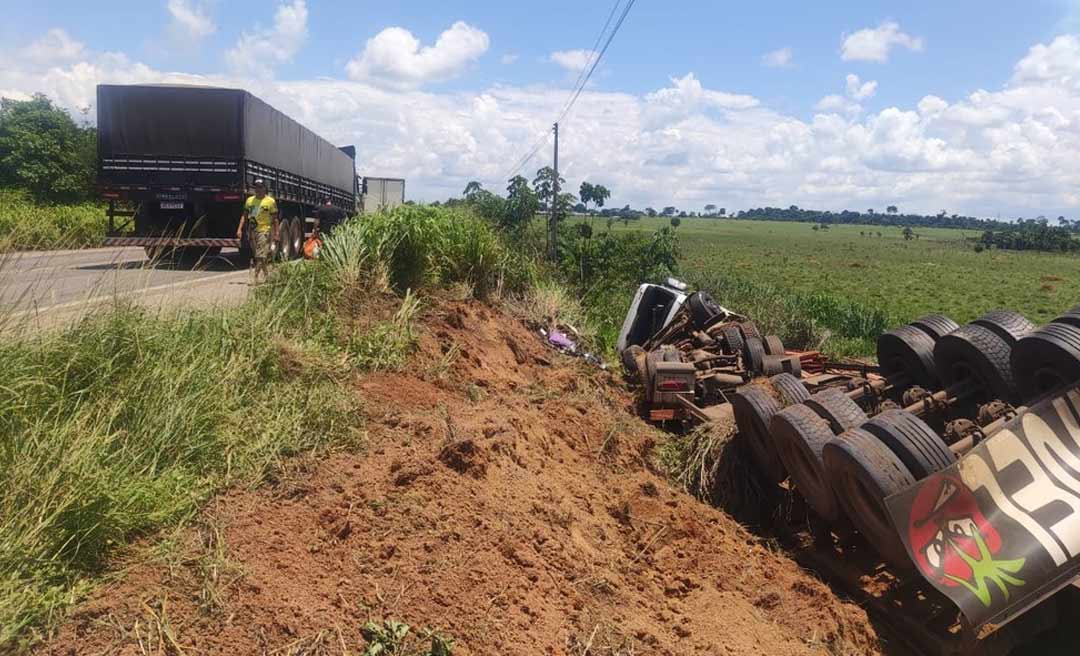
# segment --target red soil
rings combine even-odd
[[[368,450],[361,454],[336,454],[261,489],[231,491],[208,506],[198,525],[181,532],[180,547],[169,559],[132,559],[113,583],[99,588],[39,651],[50,654],[360,654],[364,645],[359,629],[367,619],[397,618],[416,627],[428,626],[456,639],[455,654],[877,654],[877,639],[862,609],[843,601],[784,555],[772,550],[724,514],[671,487],[653,465],[653,449],[663,436],[633,417],[630,398],[612,376],[552,352],[518,322],[477,303],[442,303],[426,314],[420,346],[408,372],[364,376],[355,385],[367,408]]]

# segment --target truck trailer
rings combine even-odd
[[[141,246],[153,257],[164,253],[196,258],[215,254],[225,247],[240,248],[246,259],[249,248],[236,234],[244,203],[256,179],[265,179],[269,194],[277,200],[282,220],[276,251],[284,258],[300,257],[307,230],[307,219],[325,198],[351,216],[357,214],[360,189],[355,164],[355,148],[335,146],[245,90],[181,85],[99,85],[97,89],[98,139],[98,190],[108,203],[108,246]]]
[[[360,201],[360,211],[364,214],[372,214],[389,210],[404,204],[404,198],[405,180],[400,178],[370,177],[363,177],[362,190]]]

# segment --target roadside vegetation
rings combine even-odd
[[[64,110],[52,104],[48,98],[39,95],[30,100],[0,99],[0,251],[58,248],[80,248],[100,245],[106,230],[106,219],[101,204],[93,199],[93,187],[96,164],[96,130],[89,126],[85,117],[81,126]]]
[[[603,349],[614,325],[600,314],[622,303],[643,270],[660,274],[671,257],[657,251],[655,240],[645,235],[609,235],[604,257],[632,257],[630,262],[609,261],[610,279],[592,265],[582,278],[578,251],[567,251],[572,270],[546,264],[533,255],[540,246],[529,238],[513,243],[498,223],[478,216],[473,210],[407,206],[345,225],[326,243],[321,259],[282,268],[241,307],[160,316],[122,303],[61,331],[23,334],[13,318],[2,326],[0,392],[0,500],[0,651],[30,640],[97,581],[112,553],[151,531],[187,521],[210,496],[230,486],[251,486],[279,475],[293,455],[332,450],[364,447],[363,406],[347,385],[359,373],[403,367],[415,342],[415,323],[423,314],[427,294],[449,288],[455,295],[505,303],[526,319],[543,324],[577,322],[584,339]],[[601,290],[619,298],[591,308],[581,299],[602,297]]]
[[[104,207],[100,203],[92,201],[72,202],[37,202],[26,190],[10,188],[6,189],[0,188],[0,253],[13,251],[47,249],[73,249],[100,246],[105,236],[107,223]]]

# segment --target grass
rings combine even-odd
[[[104,205],[96,202],[88,202],[77,204],[36,204],[22,190],[0,189],[0,252],[19,250],[83,248],[100,246],[105,236],[107,225]]]
[[[420,305],[418,294],[433,286],[454,285],[476,296],[523,291],[531,272],[483,221],[445,210],[403,208],[341,227],[325,246],[325,259],[282,268],[245,304],[230,309],[161,316],[120,304],[59,332],[33,333],[7,324],[0,354],[0,489],[0,653],[29,644],[105,573],[109,556],[142,535],[190,520],[204,501],[225,487],[257,485],[278,473],[292,456],[335,448],[358,448],[364,441],[362,402],[346,384],[356,372],[403,367],[414,344],[413,321]],[[221,580],[220,563],[208,562],[207,575],[211,588]],[[386,306],[387,299],[399,309],[371,320],[372,304]],[[390,289],[401,289],[396,301]]]
[[[882,324],[894,326],[932,312],[942,312],[963,323],[995,308],[1018,310],[1037,323],[1046,323],[1080,299],[1080,258],[1075,255],[989,250],[977,254],[965,240],[977,236],[976,232],[947,229],[920,229],[916,240],[904,241],[900,229],[871,226],[837,226],[814,232],[812,224],[762,221],[742,221],[686,218],[678,229],[683,256],[680,262],[681,274],[713,293],[718,302],[775,328],[785,339],[796,338],[811,324],[816,335],[831,333],[825,349],[837,354],[872,354],[872,337]],[[668,219],[642,219],[625,227],[616,223],[616,230],[654,230]],[[790,317],[786,326],[777,313],[782,310]],[[755,302],[762,294],[769,300]]]

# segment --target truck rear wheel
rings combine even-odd
[[[290,234],[292,242],[293,254],[293,258],[299,258],[303,256],[304,237],[303,220],[299,217],[294,217],[290,222]]]
[[[884,499],[916,483],[915,478],[900,459],[874,436],[859,427],[848,431],[830,441],[822,450],[822,460],[838,501],[856,528],[888,563],[904,570],[909,570],[914,566],[902,542],[891,522]]]
[[[823,447],[835,437],[826,421],[805,405],[793,405],[774,415],[770,423],[770,432],[774,447],[796,487],[811,508],[826,521],[836,521],[842,514],[834,491],[828,482],[821,454]]]
[[[291,220],[284,220],[279,226],[279,232],[277,241],[278,245],[278,255],[282,261],[291,261],[295,256],[295,252],[293,248],[291,233]]]
[[[752,385],[743,388],[736,394],[732,396],[731,403],[741,438],[747,446],[761,473],[771,482],[779,484],[787,477],[786,471],[774,447],[769,431],[769,425],[773,416],[782,409],[781,404],[760,386]]]

